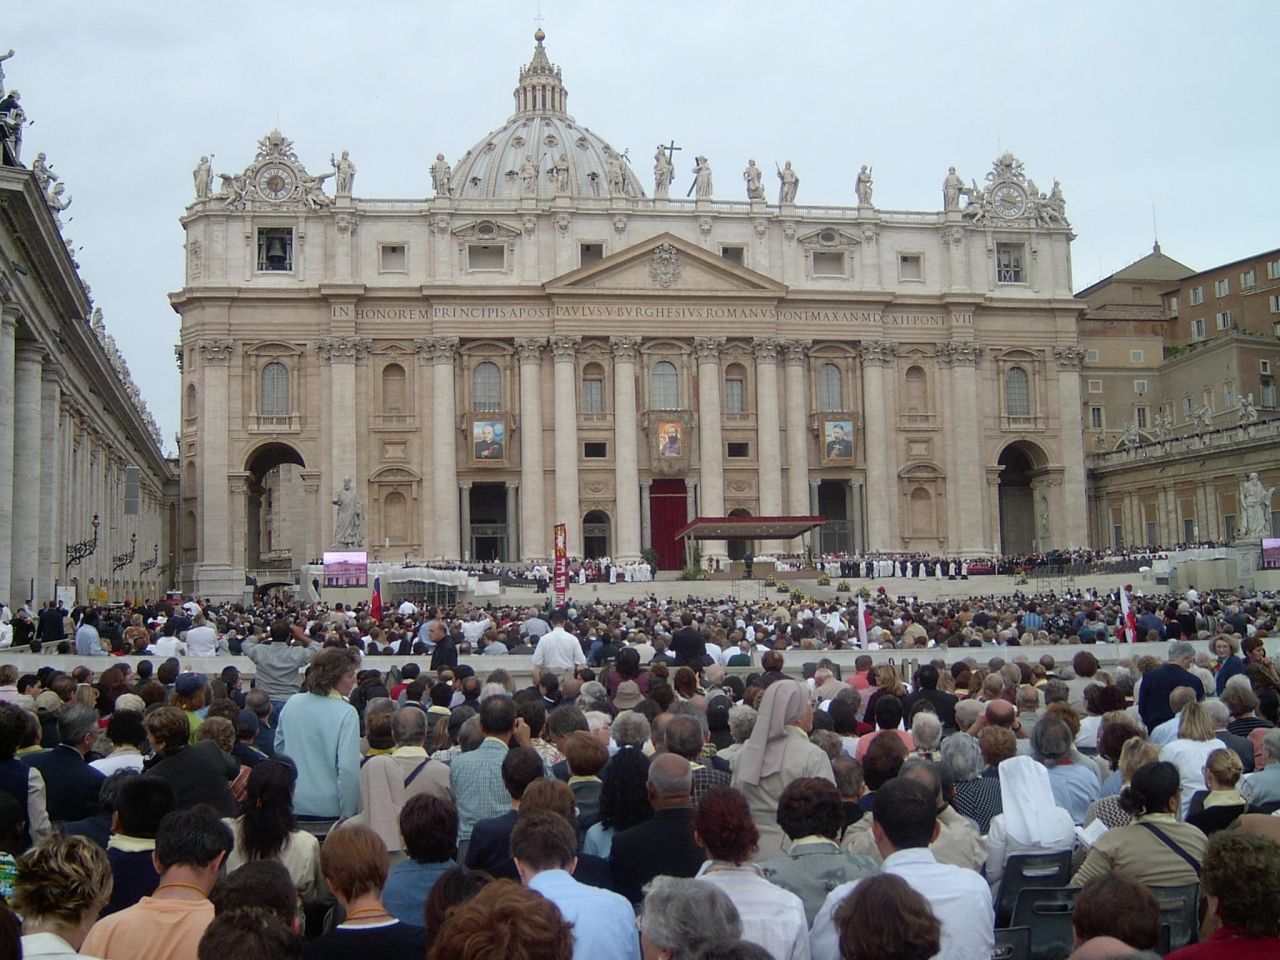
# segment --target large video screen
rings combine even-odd
[[[1262,569],[1280,569],[1280,538],[1264,538],[1261,543],[1262,555]]]
[[[323,556],[324,578],[324,587],[368,587],[368,554],[362,551],[344,551],[342,552],[325,552]]]

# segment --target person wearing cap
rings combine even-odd
[[[572,672],[577,665],[586,665],[587,659],[577,638],[565,630],[566,614],[561,610],[556,610],[551,615],[552,629],[539,639],[533,655],[532,663],[534,667],[561,673]]]
[[[619,684],[613,702],[614,706],[618,711],[631,710],[637,707],[644,699],[638,684],[634,681],[628,680]]]
[[[185,672],[177,677],[174,686],[173,703],[182,710],[186,716],[190,727],[190,742],[195,744],[198,731],[203,719],[199,712],[207,706],[207,682],[205,676],[199,673]]]

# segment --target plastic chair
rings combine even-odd
[[[1184,886],[1170,887],[1149,887],[1160,903],[1161,922],[1169,927],[1170,931],[1168,950],[1175,950],[1192,943],[1197,942],[1199,925],[1199,899],[1200,887],[1198,883]]]
[[[1017,894],[1011,927],[1029,927],[1031,938],[1029,960],[1065,960],[1072,952],[1074,945],[1072,921],[1075,900],[1080,888],[1047,888],[1025,887]]]
[[[1013,855],[1006,860],[995,916],[997,926],[1012,926],[1010,920],[1019,892],[1028,887],[1043,888],[1065,887],[1071,879],[1071,850],[1067,850],[1053,853]]]
[[[994,948],[991,955],[992,960],[1029,960],[1031,944],[1031,931],[1029,927],[996,928],[995,933]]]

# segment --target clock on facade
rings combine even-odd
[[[257,189],[267,200],[278,201],[284,200],[293,193],[296,184],[293,172],[287,167],[277,164],[272,164],[263,167],[258,173],[256,180]]]
[[[994,208],[1000,216],[1011,219],[1019,216],[1024,212],[1026,205],[1026,197],[1024,191],[1018,185],[1011,183],[1002,183],[995,187],[992,197]]]

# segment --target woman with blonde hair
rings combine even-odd
[[[1133,816],[1120,805],[1119,796],[1129,784],[1135,772],[1142,767],[1157,762],[1159,758],[1159,749],[1142,736],[1133,736],[1123,743],[1117,764],[1117,772],[1120,776],[1120,786],[1115,794],[1106,795],[1095,801],[1089,806],[1083,823],[1086,827],[1095,820],[1100,820],[1110,829],[1126,825],[1132,822]]]
[[[1205,785],[1203,771],[1210,754],[1221,747],[1223,743],[1216,738],[1213,721],[1202,703],[1193,701],[1182,708],[1179,714],[1178,737],[1161,748],[1159,759],[1177,766],[1181,779],[1181,797],[1179,815],[1185,820],[1189,810],[1192,796]]]
[[[113,885],[111,867],[105,851],[88,838],[55,834],[22,856],[18,862],[15,881],[14,906],[23,918],[22,955],[28,957],[81,956],[78,952],[110,896]]]
[[[874,717],[875,705],[880,698],[887,695],[895,696],[900,700],[905,700],[907,693],[906,685],[898,668],[893,662],[875,666],[875,680],[876,688],[870,695],[867,701],[864,715],[869,719]]]
[[[1207,836],[1230,827],[1240,815],[1247,811],[1248,803],[1236,789],[1243,773],[1243,762],[1233,750],[1223,747],[1213,751],[1207,759],[1203,769],[1204,782],[1208,790],[1199,790],[1193,795],[1186,820],[1203,831]]]

